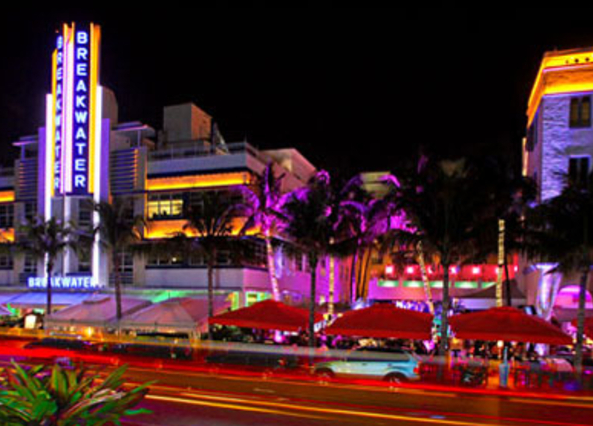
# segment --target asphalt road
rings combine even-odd
[[[503,425],[540,425],[553,426],[576,425],[593,425],[593,398],[548,394],[504,393],[492,391],[478,391],[430,386],[411,386],[389,387],[384,384],[329,382],[255,374],[240,375],[240,370],[232,374],[214,368],[198,371],[176,369],[158,360],[145,359],[143,363],[135,363],[128,369],[127,379],[130,384],[157,380],[143,405],[154,414],[132,417],[127,424],[131,426],[258,425],[349,425],[353,424],[374,425],[436,425],[465,426],[498,424]],[[5,345],[2,358],[6,361],[16,350],[16,346]],[[101,357],[95,355],[84,358],[87,363],[92,364]],[[92,366],[105,373],[115,366]],[[36,350],[36,358],[41,352],[51,356],[51,352]],[[30,354],[20,351],[22,357]]]
[[[231,377],[214,373],[209,374],[163,371],[152,369],[131,368],[128,372],[128,379],[133,382],[158,380],[145,404],[155,414],[133,418],[136,424],[145,426],[162,425],[275,425],[382,424],[410,425],[414,424],[470,426],[475,425],[593,425],[593,399],[557,397],[543,398],[529,395],[505,396],[441,390],[431,390],[403,387],[378,387],[339,383],[303,382],[265,378]]]

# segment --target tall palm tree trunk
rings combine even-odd
[[[46,305],[46,317],[50,315],[52,311],[52,281],[53,261],[48,260],[46,267],[47,283],[46,290],[47,294]]]
[[[372,253],[372,248],[367,247],[363,251],[362,257],[359,262],[358,281],[358,296],[366,302],[368,295],[368,287],[369,269]]]
[[[575,363],[574,361],[575,371],[580,379],[582,371],[583,355],[584,331],[587,285],[589,273],[588,268],[583,270],[580,281],[580,285],[577,320],[577,330],[575,352]]]
[[[421,275],[424,287],[426,302],[429,308],[430,313],[434,315],[434,307],[432,295],[424,258],[423,250],[421,240],[417,245],[417,253],[419,265],[420,265]]]
[[[114,284],[116,307],[116,319],[118,324],[122,317],[121,282],[120,259],[118,254],[116,250],[113,250],[112,257],[113,268],[114,280]]]
[[[207,267],[208,291],[208,319],[212,318],[214,315],[214,309],[213,305],[214,299],[213,278],[214,262],[216,258],[216,253],[214,250],[210,255],[208,260]],[[212,328],[208,321],[208,340],[212,341],[213,337]]]
[[[512,306],[511,284],[510,279],[509,271],[508,258],[506,254],[505,253],[504,262],[505,280],[506,302],[507,306]]]
[[[334,305],[335,283],[335,257],[330,255],[329,260],[329,272],[328,270],[329,278],[328,304],[328,314],[330,319],[333,318],[335,309]]]
[[[498,222],[498,266],[497,270],[496,293],[496,307],[502,307],[504,302],[503,299],[503,285],[502,281],[503,273],[503,268],[505,261],[504,245],[504,241],[505,221],[501,219]]]
[[[351,292],[350,297],[350,301],[353,302],[357,299],[358,294],[356,277],[356,273],[357,261],[359,249],[356,249],[352,257],[351,263],[350,278],[350,290]]]
[[[269,230],[266,230],[264,238],[266,247],[267,260],[269,277],[273,295],[274,300],[279,301],[280,299],[280,292],[278,282],[276,275],[275,262],[274,257],[274,253],[271,241],[270,234]]]
[[[316,291],[316,274],[318,259],[314,257],[309,258],[311,271],[310,272],[310,295],[309,318],[309,347],[315,347],[315,332],[314,328],[315,322],[315,313]]]
[[[450,307],[449,286],[449,264],[447,263],[442,264],[444,270],[443,273],[442,306],[441,321],[441,339],[439,349],[439,355],[446,355],[448,348],[448,312]]]

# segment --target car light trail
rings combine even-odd
[[[293,413],[288,413],[284,411],[253,407],[249,407],[240,405],[224,403],[219,403],[204,401],[190,400],[183,398],[154,395],[147,395],[146,399],[158,400],[162,401],[179,403],[184,404],[196,405],[230,409],[244,411],[257,412],[270,414],[285,415],[304,418],[321,420],[326,418],[318,416]]]
[[[254,407],[248,407],[241,405],[228,404],[219,402],[200,401],[196,398],[211,399],[216,400],[225,398],[215,397],[205,397],[183,392],[181,395],[193,399],[152,395],[147,396],[148,399],[152,399],[196,405],[209,406],[224,408],[237,409],[247,411],[269,412],[275,414],[279,414],[292,416],[296,413],[290,413],[284,410],[307,411],[305,412],[335,415],[343,415],[377,419],[407,421],[411,422],[461,426],[470,426],[487,425],[488,423],[465,422],[459,421],[439,419],[410,417],[401,415],[376,413],[348,410],[329,408],[309,407],[298,405],[261,401],[243,401],[250,404],[276,408],[282,410],[265,409]],[[323,419],[322,416],[317,418]]]

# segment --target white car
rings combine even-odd
[[[315,374],[320,377],[329,378],[336,376],[356,378],[378,379],[388,381],[394,383],[400,383],[419,379],[420,363],[417,357],[411,352],[401,349],[369,348],[361,348],[352,352],[343,359],[318,363],[314,369]]]

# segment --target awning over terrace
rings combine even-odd
[[[164,333],[206,331],[208,322],[208,299],[204,297],[200,298],[183,297],[170,299],[144,308],[143,309],[125,317],[121,322],[121,327],[125,329],[159,332]],[[230,307],[231,303],[226,297],[214,297],[214,313],[217,314],[226,310]]]
[[[283,303],[271,300],[265,300],[248,307],[229,312],[210,318],[210,323],[215,324],[241,327],[296,332],[300,330],[306,330],[309,323],[309,310],[290,306]],[[322,314],[315,313],[315,323],[321,322],[323,318]]]
[[[452,328],[458,338],[491,341],[513,341],[562,345],[572,343],[572,339],[555,326],[536,316],[529,315],[518,309],[510,307],[498,307],[479,312],[455,315],[449,319]]]
[[[350,311],[334,321],[326,330],[326,334],[335,335],[341,335],[362,337],[385,338],[401,338],[423,340],[429,340],[431,337],[431,331],[433,316],[430,314],[404,309],[397,308],[391,304],[386,304],[380,303],[364,309]]]
[[[115,296],[107,295],[96,295],[80,303],[61,310],[53,314],[46,319],[46,323],[51,326],[77,325],[96,326],[102,326],[116,319],[116,305]],[[142,299],[123,296],[122,299],[122,314],[131,314],[149,305],[149,301]]]

